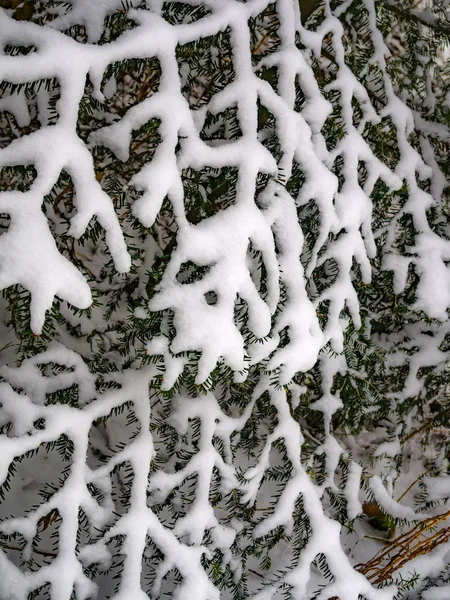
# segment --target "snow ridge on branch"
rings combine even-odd
[[[218,477],[222,493],[235,492],[248,507],[255,503],[275,444],[282,440],[292,470],[272,512],[253,527],[253,539],[269,535],[279,526],[290,532],[297,501],[301,498],[312,533],[290,572],[263,586],[255,598],[269,600],[288,585],[298,599],[308,598],[312,563],[323,554],[333,576],[315,599],[391,600],[396,592],[392,587],[377,590],[352,566],[340,543],[340,525],[326,514],[321,500],[326,488],[334,489],[339,459],[345,453],[330,431],[333,416],[343,403],[332,391],[333,376],[346,370],[345,359],[322,351],[329,343],[334,351],[342,352],[346,325],[341,313],[347,308],[356,329],[362,324],[352,274],[356,263],[366,284],[371,280],[370,260],[376,255],[370,194],[380,178],[391,191],[408,182],[410,199],[402,211],[411,213],[420,232],[411,259],[386,254],[385,267],[394,270],[399,291],[411,261],[421,276],[417,305],[440,319],[450,303],[450,293],[439,295],[443,303],[431,306],[423,289],[430,285],[429,264],[439,272],[440,285],[447,286],[449,244],[433,233],[426,223],[426,209],[433,199],[419,188],[415,174],[428,178],[432,171],[408,142],[414,115],[394,93],[385,65],[385,46],[376,26],[374,0],[364,0],[373,34],[374,60],[382,71],[388,101],[380,115],[372,105],[368,93],[346,64],[342,24],[326,0],[324,21],[315,32],[302,27],[296,1],[277,0],[280,47],[254,67],[251,56],[249,20],[267,8],[269,0],[207,0],[187,3],[205,7],[207,15],[190,24],[170,25],[162,16],[162,2],[147,0],[147,10],[130,8],[127,14],[136,26],[108,44],[97,45],[105,18],[121,6],[117,0],[93,4],[87,0],[71,0],[71,9],[44,27],[13,20],[5,10],[0,12],[0,45],[34,45],[35,51],[27,56],[0,55],[2,79],[15,85],[56,77],[61,89],[57,124],[47,125],[43,116],[40,129],[18,139],[0,151],[0,166],[33,165],[38,175],[28,191],[0,193],[0,212],[10,215],[10,229],[0,237],[0,289],[19,283],[31,292],[31,329],[39,335],[55,295],[83,310],[92,303],[90,287],[76,267],[58,251],[41,206],[63,170],[73,179],[75,210],[67,235],[80,239],[94,216],[104,230],[106,243],[118,273],[130,271],[131,259],[113,202],[96,179],[90,147],[105,146],[122,162],[129,158],[132,133],[153,118],[159,119],[161,141],[153,157],[133,177],[129,184],[141,193],[131,210],[144,227],[152,227],[166,198],[171,202],[177,226],[176,246],[148,307],[150,311],[172,310],[175,335],[171,341],[162,333],[147,344],[146,351],[158,365],[111,375],[118,388],[97,394],[94,378],[78,354],[56,344],[16,368],[1,368],[2,424],[11,423],[9,434],[0,436],[1,478],[4,482],[15,459],[65,435],[72,443],[70,470],[59,490],[22,518],[5,519],[0,525],[3,535],[20,534],[25,541],[24,556],[31,556],[41,520],[54,510],[60,516],[59,550],[52,563],[25,575],[0,550],[0,596],[20,600],[49,582],[54,600],[86,600],[97,593],[97,586],[85,571],[94,564],[109,568],[113,540],[122,538],[123,568],[115,600],[147,599],[140,580],[149,537],[163,557],[154,570],[151,593],[158,598],[164,578],[176,568],[181,578],[172,597],[182,600],[216,600],[222,596],[205,571],[202,560],[218,551],[238,581],[241,567],[236,551],[237,528],[223,523],[211,503],[211,488]],[[194,420],[200,424],[199,446],[183,467],[152,470],[156,452],[151,428],[153,383],[164,367],[162,390],[172,390],[187,364],[189,351],[200,352],[195,384],[203,385],[219,362],[232,370],[236,382],[244,382],[252,366],[265,365],[248,405],[238,414],[226,415],[214,391],[194,399],[181,391],[172,400],[168,423],[183,438]],[[98,102],[104,101],[103,75],[113,61],[157,58],[161,67],[160,88],[117,120],[92,133],[86,145],[77,134],[78,111],[88,76]],[[194,114],[183,93],[176,55],[176,47],[225,31],[230,33],[235,79]],[[326,478],[322,485],[315,484],[301,460],[303,434],[292,414],[293,377],[314,367],[319,362],[323,395],[313,408],[323,413],[325,435],[316,452],[325,456]],[[194,225],[187,218],[182,178],[183,169],[235,167],[238,172],[235,203]],[[92,469],[86,462],[93,445],[92,426],[127,404],[138,425],[137,433],[102,465]],[[335,148],[328,151],[322,130],[333,108],[320,90],[311,64],[330,35],[338,74],[327,90],[337,92],[346,130]],[[236,439],[265,393],[278,420],[253,464],[242,469],[235,459]],[[376,157],[363,136],[364,126],[389,115],[396,128],[401,157],[395,173]],[[215,114],[235,106],[242,135],[210,145],[200,137],[208,113]],[[195,499],[171,528],[165,525],[155,508],[189,477],[195,477]],[[307,262],[302,262],[304,236],[297,209],[313,200],[320,215],[320,229]],[[125,461],[133,471],[128,512],[116,514],[110,478]],[[262,143],[258,129],[258,101],[274,116],[281,157],[278,162]],[[335,262],[339,274],[327,289],[314,295],[314,271],[330,260]],[[46,403],[47,394],[77,385],[78,407]],[[348,504],[353,517],[362,509],[358,499],[360,470],[351,462]],[[184,262],[208,269],[201,280],[182,284],[176,279]],[[245,339],[234,315],[237,298],[246,303],[251,341]],[[306,179],[295,199],[284,186],[297,165]],[[75,24],[85,24],[89,42],[82,45],[61,32]],[[258,273],[248,247],[260,253],[266,276],[264,289],[258,285]],[[256,74],[262,67],[277,67],[277,89]],[[78,540],[80,511],[86,516],[92,536],[87,543]],[[44,377],[39,367],[50,363],[66,369],[54,377]],[[306,98],[304,109],[295,111],[297,82]],[[320,326],[318,312],[322,303],[330,304],[325,325]],[[342,160],[343,185],[332,171],[336,160]],[[354,125],[353,100],[358,102],[364,117]],[[26,108],[19,92],[18,116],[26,123]],[[368,172],[363,186],[357,175],[361,161]],[[257,184],[260,173],[269,177],[262,192]],[[288,342],[281,345],[282,333],[288,331]],[[414,368],[408,385],[414,386]],[[298,37],[307,50],[299,50]]]

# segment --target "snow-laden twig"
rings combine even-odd
[[[253,527],[253,539],[269,535],[276,527],[291,532],[296,503],[301,500],[312,534],[286,574],[259,591],[259,598],[271,598],[286,584],[302,600],[308,597],[312,566],[318,555],[324,556],[333,578],[316,598],[387,600],[394,596],[394,588],[375,589],[351,564],[341,545],[339,524],[327,515],[322,499],[325,489],[336,490],[335,477],[343,450],[332,435],[332,417],[343,404],[332,390],[334,377],[347,369],[344,358],[322,351],[328,343],[341,353],[348,320],[341,317],[346,308],[357,329],[361,323],[354,279],[355,263],[368,284],[376,250],[372,227],[372,191],[380,178],[393,191],[406,181],[410,194],[401,214],[412,214],[418,234],[409,257],[386,254],[384,267],[394,270],[396,292],[403,289],[409,264],[414,264],[420,277],[416,305],[431,317],[444,318],[450,299],[448,280],[449,244],[430,229],[425,212],[434,199],[420,188],[416,177],[429,177],[437,167],[426,139],[423,143],[424,160],[409,142],[415,115],[396,94],[386,68],[386,47],[377,26],[373,0],[364,0],[373,39],[372,61],[381,69],[387,101],[378,114],[365,88],[346,63],[343,25],[326,0],[324,20],[314,32],[303,27],[294,1],[276,0],[280,46],[253,65],[249,21],[268,7],[268,0],[211,0],[187,4],[205,7],[206,14],[194,22],[172,25],[162,16],[162,2],[147,0],[148,10],[131,8],[126,16],[136,25],[111,42],[97,45],[105,18],[119,7],[117,0],[98,2],[87,17],[87,0],[71,0],[71,9],[44,26],[15,21],[5,10],[0,12],[0,45],[34,45],[35,51],[25,56],[0,55],[0,70],[5,81],[19,85],[56,77],[61,90],[56,124],[48,124],[45,92],[38,97],[40,129],[17,139],[0,152],[0,166],[33,165],[38,173],[29,191],[0,193],[0,212],[10,215],[10,227],[0,238],[0,288],[19,283],[31,292],[31,329],[39,335],[55,295],[83,310],[92,303],[90,288],[77,268],[59,252],[41,207],[63,170],[73,179],[75,212],[67,235],[80,239],[94,216],[105,232],[105,240],[118,272],[128,272],[132,263],[114,204],[97,179],[90,148],[105,146],[122,162],[128,161],[133,133],[152,119],[158,119],[161,140],[153,156],[133,176],[128,185],[141,193],[130,210],[146,229],[154,225],[166,198],[172,206],[177,238],[162,278],[148,304],[149,311],[173,311],[173,337],[163,331],[145,344],[154,366],[128,370],[110,378],[119,388],[97,394],[94,378],[78,355],[56,344],[17,368],[2,367],[0,424],[11,427],[0,438],[0,476],[4,482],[16,459],[67,436],[71,443],[70,469],[61,485],[49,498],[23,516],[2,520],[0,531],[4,535],[18,534],[25,539],[24,558],[30,558],[42,519],[53,511],[60,517],[58,556],[37,571],[23,573],[0,550],[0,595],[21,600],[41,586],[50,582],[52,599],[87,599],[98,591],[87,570],[95,564],[110,568],[113,540],[123,539],[121,579],[115,599],[147,598],[141,581],[148,538],[162,557],[153,567],[152,594],[158,598],[167,574],[176,571],[181,579],[173,595],[180,600],[213,600],[221,597],[203,565],[217,550],[237,580],[240,573],[238,530],[222,522],[211,502],[211,489],[218,478],[222,495],[235,494],[249,507],[255,502],[270,465],[272,448],[282,439],[292,471],[270,513]],[[192,421],[199,423],[199,442],[181,467],[154,469],[155,443],[151,430],[153,386],[163,368],[161,390],[172,390],[189,364],[188,352],[199,352],[195,384],[202,385],[220,363],[234,372],[235,382],[243,382],[256,366],[263,366],[249,403],[237,415],[225,414],[218,390],[193,399],[182,389],[174,396],[166,425],[174,428],[180,439],[187,435]],[[84,143],[77,133],[77,119],[88,76],[96,102],[105,102],[104,74],[112,62],[156,58],[162,70],[158,89],[115,120],[111,118]],[[230,37],[234,78],[195,113],[184,95],[176,51],[179,47],[226,31]],[[315,452],[325,457],[325,483],[316,485],[301,460],[303,437],[286,394],[295,375],[313,368],[319,359],[323,396],[311,407],[323,414],[324,436]],[[235,167],[237,178],[234,203],[193,225],[187,217],[182,170]],[[96,468],[86,463],[94,447],[92,427],[129,402],[138,426],[132,437]],[[345,132],[335,148],[328,151],[322,130],[333,109],[320,90],[312,64],[329,37],[337,74],[325,92],[337,93]],[[266,392],[277,422],[265,438],[260,452],[241,474],[235,441]],[[366,123],[377,124],[383,116],[392,118],[401,156],[394,173],[377,158],[363,135]],[[201,135],[207,117],[235,107],[241,135],[208,143]],[[157,507],[188,479],[194,479],[193,500],[170,526],[161,518]],[[116,513],[111,479],[124,462],[133,470],[128,511]],[[320,226],[305,264],[303,231],[297,210],[312,201],[318,209]],[[258,122],[258,101],[271,113],[280,150],[278,160],[264,145]],[[351,518],[359,512],[359,468],[352,464],[345,492]],[[337,264],[338,274],[328,287],[315,295],[314,276],[328,260]],[[1,100],[0,108],[14,112],[18,125],[29,123],[25,96],[19,91],[14,109],[10,97]],[[48,403],[48,395],[76,385],[79,407]],[[179,282],[179,274],[186,262],[208,270],[200,281]],[[406,393],[421,393],[418,370],[428,364],[412,359]],[[80,23],[87,27],[88,43],[83,44],[58,31]],[[305,179],[295,199],[284,185],[297,166]],[[79,540],[79,513],[86,515],[91,530],[89,543]],[[257,75],[261,69],[276,67],[279,79],[275,87]],[[235,315],[237,301],[245,302],[247,334]],[[249,249],[259,254],[266,278],[262,286]],[[390,252],[396,229],[396,219],[387,228],[386,252]],[[295,110],[297,86],[306,95],[303,110]],[[330,306],[322,329],[316,312],[326,302]],[[444,363],[443,353],[434,347],[429,366]],[[41,371],[44,364],[64,369],[50,378]],[[355,99],[364,115],[358,124],[353,123]],[[333,166],[341,161],[343,182],[340,187]],[[435,193],[443,190],[442,176],[431,181]],[[368,175],[362,185],[357,173],[361,161]],[[426,330],[417,343],[427,350]],[[257,184],[261,174],[268,178],[263,190]],[[440,343],[448,331],[432,333]],[[298,49],[297,35],[306,49]]]

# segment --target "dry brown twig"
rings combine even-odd
[[[438,546],[450,541],[450,525],[445,526],[433,532],[432,531],[446,521],[450,516],[450,509],[444,513],[424,520],[418,523],[407,532],[388,543],[388,547],[380,550],[371,560],[363,564],[357,565],[357,569],[371,581],[378,585],[392,579],[394,573],[415,558],[429,553]]]

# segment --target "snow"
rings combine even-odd
[[[390,457],[394,457],[397,455],[401,454],[401,446],[399,440],[395,440],[383,443],[378,446],[375,451],[373,455],[375,457],[379,457],[384,455]]]
[[[349,468],[349,472],[345,492],[347,504],[348,515],[350,519],[355,519],[362,511],[362,505],[359,499],[359,492],[362,469],[358,463],[351,461]]]
[[[19,531],[29,543],[36,533],[40,519],[56,507],[62,518],[59,534],[61,552],[52,564],[25,578],[16,568],[1,555],[1,559],[4,563],[2,589],[10,589],[17,584],[17,599],[48,580],[60,599],[69,598],[74,584],[81,598],[88,598],[95,590],[95,586],[83,573],[74,553],[78,526],[78,511],[81,507],[94,528],[100,529],[113,519],[113,504],[108,502],[108,486],[104,486],[104,475],[109,475],[116,465],[125,460],[131,461],[135,475],[132,490],[132,509],[117,522],[100,541],[84,547],[79,556],[84,565],[109,562],[105,543],[120,532],[127,536],[127,553],[119,597],[140,597],[141,556],[145,546],[147,532],[171,556],[185,578],[180,589],[187,599],[197,590],[199,598],[218,598],[218,593],[209,581],[200,563],[201,549],[181,544],[170,530],[163,527],[146,503],[148,470],[153,453],[152,434],[143,428],[119,458],[94,471],[85,464],[89,430],[93,421],[109,414],[112,409],[131,398],[138,418],[145,424],[149,418],[148,385],[156,371],[152,369],[132,372],[121,378],[123,388],[105,394],[81,409],[67,407],[63,405],[36,407],[34,414],[30,412],[30,418],[44,417],[46,421],[45,431],[32,431],[31,436],[19,439],[2,437],[1,445],[3,465],[7,467],[14,457],[45,442],[55,440],[64,432],[73,441],[74,449],[70,473],[63,486],[45,503],[25,517],[4,519],[0,525],[0,530],[5,533]],[[3,369],[2,376],[12,383],[20,381],[39,394],[42,387],[40,371],[35,368],[35,360],[31,359],[18,368]],[[92,481],[107,495],[102,506],[92,498],[86,486]],[[42,365],[46,360],[62,364],[56,353],[64,359],[64,350],[55,346],[51,352],[39,357]],[[66,353],[66,363],[75,356]],[[27,415],[20,414],[17,418],[20,423]],[[70,382],[59,381],[59,389]],[[20,395],[22,404],[27,402],[26,396]],[[76,370],[69,375],[76,379]],[[7,473],[1,472],[2,481]],[[50,385],[55,384],[50,377]]]
[[[118,9],[122,8],[123,5],[121,0],[97,0],[94,4],[89,0],[69,0],[69,4],[73,7],[64,14],[60,14],[51,22],[50,26],[62,31],[68,29],[72,26],[81,24],[85,26],[89,42],[98,42],[104,29],[104,22],[106,17],[112,14]],[[128,0],[127,6],[131,7],[139,3],[137,0]]]
[[[430,500],[431,501],[435,501],[450,497],[450,476],[444,476],[430,478],[424,478],[423,482],[427,489],[427,494]]]
[[[376,25],[375,18],[375,11],[371,10],[372,0],[364,0],[369,12],[375,52],[374,57],[383,69],[383,79],[388,102],[381,112],[381,116],[389,116],[395,125],[398,146],[400,151],[400,159],[396,168],[396,174],[408,184],[409,199],[389,226],[391,234],[388,238],[393,240],[393,231],[399,218],[404,214],[411,214],[416,229],[419,233],[416,244],[410,251],[409,263],[415,265],[420,278],[417,290],[416,310],[423,310],[432,318],[447,320],[446,310],[450,305],[450,273],[446,265],[446,256],[450,250],[450,244],[433,232],[427,220],[426,211],[433,203],[433,196],[420,189],[417,179],[433,178],[433,192],[438,192],[436,185],[436,172],[438,178],[440,172],[434,159],[430,160],[430,148],[426,149],[423,158],[411,144],[408,138],[415,126],[415,116],[412,110],[396,95],[391,81],[386,70],[384,56],[386,49],[382,36]],[[393,267],[397,273],[399,268],[404,272],[404,264],[403,259],[398,265],[398,259],[388,255],[387,268]],[[404,276],[397,276],[396,285],[398,292],[403,291],[406,281]],[[424,18],[428,14],[427,10],[421,13]],[[388,244],[386,252],[391,251]]]
[[[327,1],[323,23],[314,32],[301,26],[297,2],[277,0],[280,47],[253,66],[248,21],[266,8],[269,0],[204,0],[209,14],[193,23],[171,26],[162,18],[160,0],[147,0],[147,11],[131,0],[126,11],[135,26],[111,43],[99,44],[106,18],[122,6],[120,0],[75,0],[52,10],[56,17],[45,26],[13,20],[7,10],[0,11],[0,44],[32,44],[37,50],[26,56],[0,56],[3,79],[16,85],[56,77],[61,89],[55,125],[49,115],[49,95],[42,89],[36,98],[40,129],[19,137],[0,151],[0,166],[33,165],[38,175],[27,192],[0,192],[0,212],[10,215],[9,229],[0,236],[0,289],[19,284],[31,293],[31,330],[39,336],[55,296],[82,310],[93,304],[90,286],[76,266],[60,253],[41,205],[64,170],[74,184],[74,209],[66,235],[80,240],[95,217],[103,230],[106,245],[118,273],[128,273],[133,265],[115,205],[96,177],[91,149],[104,145],[121,161],[128,161],[133,132],[152,119],[158,119],[161,141],[154,154],[128,182],[140,194],[130,210],[145,228],[154,227],[166,198],[171,204],[176,223],[176,244],[160,282],[149,302],[134,309],[134,318],[145,321],[153,311],[172,311],[174,333],[170,339],[164,329],[145,344],[152,366],[110,374],[110,380],[121,385],[98,394],[94,376],[79,354],[56,342],[18,366],[0,366],[1,424],[12,426],[0,439],[0,480],[5,482],[11,462],[65,436],[74,444],[68,476],[47,501],[40,501],[24,514],[2,519],[0,533],[20,533],[24,540],[23,557],[31,556],[41,520],[55,509],[60,517],[58,556],[47,565],[25,574],[0,551],[0,597],[22,599],[39,586],[50,582],[52,599],[70,600],[73,591],[84,600],[99,590],[82,569],[94,564],[110,567],[112,541],[123,535],[121,580],[114,600],[147,599],[142,587],[143,559],[150,538],[164,558],[153,568],[152,597],[161,596],[165,578],[175,567],[182,577],[172,596],[177,599],[217,600],[222,596],[204,568],[202,560],[218,550],[237,581],[242,569],[232,550],[243,523],[224,524],[210,498],[216,476],[224,494],[237,491],[242,503],[258,507],[275,444],[282,440],[293,471],[274,504],[249,532],[255,541],[281,527],[290,535],[299,497],[313,532],[292,568],[254,597],[270,600],[291,586],[293,597],[305,600],[314,582],[312,565],[322,553],[334,577],[325,583],[316,599],[393,600],[396,586],[376,588],[354,567],[343,545],[341,525],[331,518],[324,498],[327,491],[338,492],[339,460],[348,460],[348,477],[343,491],[350,520],[362,513],[362,468],[333,434],[333,418],[344,405],[332,382],[349,369],[343,354],[344,334],[351,320],[356,329],[362,325],[354,278],[356,264],[364,284],[371,282],[371,261],[376,254],[371,195],[380,178],[392,192],[407,182],[409,198],[388,226],[382,268],[394,271],[395,293],[403,292],[411,264],[420,278],[415,308],[445,322],[450,302],[450,243],[431,229],[426,214],[445,185],[430,145],[422,141],[422,155],[409,141],[414,128],[443,137],[449,133],[424,122],[396,94],[386,68],[386,46],[377,27],[373,0],[365,0],[375,50],[371,59],[381,71],[388,102],[379,113],[346,62],[343,25],[336,15],[351,3],[346,2],[333,14]],[[133,58],[157,58],[162,72],[158,90],[118,118],[110,116],[85,144],[77,134],[78,111],[88,76],[98,103],[115,95],[115,80],[102,81],[109,64]],[[229,29],[235,79],[195,113],[183,94],[176,47]],[[443,369],[449,357],[440,348],[450,328],[432,322],[379,340],[380,346],[403,345],[390,355],[388,366],[395,369],[410,350],[409,373],[398,401],[424,392],[419,370],[425,366]],[[194,225],[186,217],[182,170],[237,168],[236,198],[233,204]],[[218,364],[231,368],[236,382],[243,383],[251,369],[259,364],[261,377],[248,404],[234,414],[225,413],[218,390],[193,398],[177,386],[193,352],[200,352],[195,384],[205,384]],[[160,468],[152,423],[157,381],[163,371],[161,390],[174,390],[166,423],[185,440],[195,420],[201,433],[194,452],[181,468],[169,463]],[[309,388],[292,383],[294,375],[318,367],[323,395],[310,405],[325,426],[310,459],[324,457],[324,480],[319,486],[301,457],[305,435],[293,414]],[[346,126],[342,140],[329,152],[321,131],[333,108],[320,91],[311,63],[311,53],[319,56],[325,37],[330,35],[338,74],[326,92],[339,92],[339,104]],[[262,450],[242,465],[234,458],[232,446],[265,392],[276,414],[276,424],[262,441]],[[362,134],[366,123],[378,124],[383,116],[392,118],[401,158],[393,172],[376,157]],[[393,498],[393,471],[385,477],[373,473],[368,484],[380,508],[392,517],[414,522],[427,517]],[[200,135],[208,113],[217,113],[235,106],[242,136],[208,145]],[[190,479],[194,482],[194,499],[168,527],[155,507]],[[139,424],[134,435],[121,444],[105,425],[103,440],[100,421],[127,405]],[[277,163],[258,133],[258,99],[274,116],[281,157]],[[112,478],[125,462],[133,472],[128,510],[117,511],[112,492]],[[305,257],[305,238],[297,212],[312,200],[321,220],[312,252]],[[20,127],[30,125],[30,112],[24,92],[0,98],[0,110],[11,113]],[[409,213],[418,232],[405,257],[392,246],[399,218]],[[148,236],[136,294],[139,301],[146,295],[143,276],[165,249]],[[337,277],[319,295],[312,275],[329,260],[337,266]],[[181,283],[177,277],[184,262],[210,268],[200,281]],[[393,458],[403,451],[398,437],[391,437],[377,446],[372,458]],[[423,479],[432,500],[448,497],[448,477]],[[48,403],[48,394],[77,386],[78,406]],[[295,199],[284,185],[296,162],[306,179]],[[86,26],[88,43],[79,43],[62,32],[77,23]],[[92,534],[89,542],[78,540],[79,512],[85,513]],[[261,67],[277,67],[277,90],[257,75]],[[246,308],[246,326],[253,338],[250,343],[234,313],[238,299]],[[422,573],[434,573],[440,564],[435,555],[416,562]],[[296,81],[306,96],[302,111],[295,111]],[[358,101],[364,116],[358,125],[353,124],[353,99]],[[94,467],[95,451],[118,449]],[[329,303],[328,318],[322,327],[317,314],[323,303]],[[258,254],[267,275],[263,289],[254,252]],[[430,178],[432,195],[422,191],[417,179]],[[364,185],[357,179],[360,161],[368,172]],[[64,369],[50,376],[41,368],[55,364]],[[257,176],[269,176],[264,191],[257,190]],[[331,170],[341,160],[343,185]],[[426,590],[424,599],[439,599],[440,590]],[[101,501],[91,494],[92,485],[103,492]],[[430,23],[430,14],[422,11],[417,16]],[[298,50],[297,34],[307,49]],[[82,333],[91,333],[95,327],[86,325]]]
[[[424,513],[417,514],[411,507],[399,504],[389,494],[386,488],[379,477],[375,475],[370,480],[370,486],[376,500],[380,507],[388,514],[395,518],[404,519],[410,521],[415,520],[421,520],[429,517]]]
[[[450,585],[445,585],[437,588],[433,588],[426,590],[422,593],[423,600],[447,600],[450,594]]]

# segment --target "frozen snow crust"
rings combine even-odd
[[[347,62],[343,17],[353,2],[343,2],[334,10],[326,0],[320,25],[313,30],[302,26],[297,1],[276,0],[278,46],[254,64],[251,22],[268,8],[269,0],[206,0],[183,3],[204,8],[199,19],[171,25],[159,0],[129,1],[125,14],[133,25],[111,42],[100,43],[106,19],[123,8],[119,0],[75,0],[53,9],[45,26],[13,19],[11,10],[0,9],[0,72],[3,80],[18,87],[0,99],[0,110],[13,114],[19,128],[31,123],[29,102],[20,85],[56,78],[60,90],[52,119],[50,96],[43,87],[37,96],[39,128],[17,138],[0,151],[0,167],[32,166],[37,174],[27,191],[0,191],[0,212],[9,216],[9,227],[0,237],[0,289],[19,284],[31,293],[30,328],[37,337],[45,332],[46,316],[57,309],[81,334],[70,340],[55,326],[55,339],[40,353],[0,367],[0,481],[20,496],[13,477],[19,457],[41,466],[43,449],[66,457],[45,475],[23,474],[22,491],[39,483],[45,493],[25,492],[30,504],[20,517],[5,500],[12,515],[0,523],[4,549],[0,551],[0,599],[50,598],[54,600],[100,598],[119,600],[171,597],[177,600],[236,598],[278,599],[287,590],[295,600],[390,600],[397,596],[396,585],[377,588],[355,566],[358,557],[342,541],[341,523],[362,514],[362,470],[360,448],[343,445],[333,434],[333,421],[344,405],[334,379],[347,374],[364,380],[365,370],[348,363],[345,344],[360,328],[370,330],[370,312],[357,291],[371,284],[373,260],[393,273],[395,295],[403,294],[412,267],[418,278],[413,309],[430,319],[376,339],[386,355],[388,373],[405,363],[405,352],[414,350],[403,388],[391,404],[425,393],[421,368],[443,370],[448,356],[441,348],[449,330],[446,313],[450,305],[450,242],[431,225],[426,212],[438,204],[446,183],[427,135],[446,139],[447,129],[424,120],[398,95],[388,70],[389,51],[378,28],[374,0],[361,0],[373,49],[368,63],[377,67],[386,98],[382,107],[373,105],[370,88],[359,81]],[[146,321],[163,314],[159,332],[148,339],[137,338],[126,360],[115,351],[117,336],[113,326],[96,336],[96,280],[110,257],[116,274],[138,273],[132,318],[126,306],[115,323]],[[233,79],[196,110],[182,89],[185,76],[176,57],[179,47],[226,32],[231,42]],[[122,113],[102,117],[102,125],[83,138],[79,115],[88,80],[98,110],[116,92],[114,77],[105,82],[105,74],[114,62],[156,59],[161,73],[157,89]],[[105,188],[92,156],[101,147],[125,164],[130,158],[134,133],[156,118],[160,140],[153,153],[122,187],[134,191],[130,211],[142,231],[140,261],[135,260],[137,242],[123,224],[129,216]],[[403,450],[401,425],[373,443],[372,456],[385,461],[365,486],[365,494],[397,523],[415,523],[431,516],[393,498],[394,462]],[[59,229],[52,227],[42,206],[63,172],[72,179],[73,205],[64,239],[85,240],[95,223],[106,248],[101,258],[92,250],[89,274],[75,255],[61,250]],[[184,176],[189,171],[235,169],[236,178],[233,201],[194,224],[186,205]],[[367,140],[366,128],[384,121],[391,122],[399,152],[396,162],[380,160]],[[381,184],[389,195],[407,189],[407,201],[374,232],[373,192]],[[239,132],[206,140],[210,117],[235,108]],[[301,427],[295,411],[307,399],[320,418],[320,439]],[[313,66],[329,42],[333,79],[322,91]],[[410,218],[417,235],[404,254],[395,243],[401,218]],[[450,494],[447,476],[426,479],[432,499],[443,505]],[[346,126],[332,147],[323,131],[336,106]],[[173,244],[155,242],[167,203],[171,206]],[[170,254],[152,294],[145,278],[164,253]],[[300,385],[296,376],[313,370],[320,383],[321,397],[311,396],[306,378]],[[312,235],[298,213],[311,203],[316,207],[317,225]],[[446,563],[445,545],[422,572],[437,575]],[[256,557],[275,567],[267,577],[249,567]],[[302,184],[294,193],[288,184],[295,170],[302,171]],[[6,46],[33,46],[29,54],[8,55]],[[261,105],[271,114],[272,130],[261,128]],[[335,272],[326,286],[316,284],[319,270]],[[103,352],[113,366],[105,372],[94,365]],[[69,27],[84,25],[87,39],[81,42]],[[410,138],[415,129],[422,133],[420,153]],[[276,86],[260,73],[275,68]],[[253,425],[258,432],[254,449],[248,447]],[[266,142],[273,134],[278,142],[276,153]],[[185,373],[191,373],[190,387],[183,384]],[[427,589],[423,598],[441,598]],[[305,98],[298,109],[298,88]],[[305,451],[307,435],[314,451]],[[138,366],[138,347],[145,360]],[[428,192],[420,181],[431,181]]]

